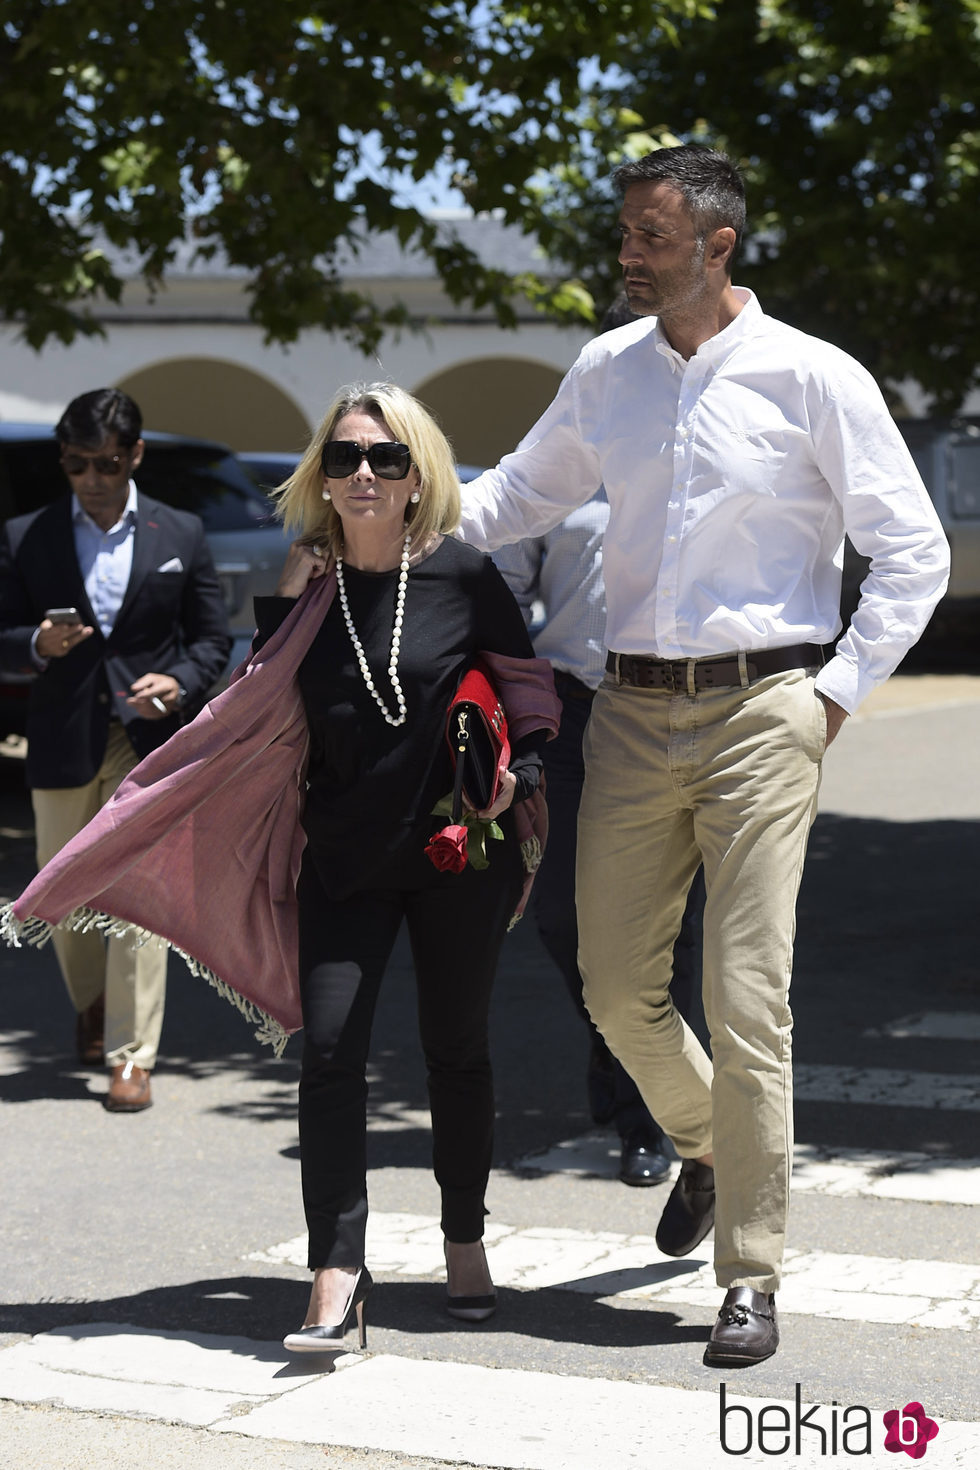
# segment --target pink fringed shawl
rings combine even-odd
[[[138,943],[158,943],[160,936],[257,1026],[257,1037],[281,1051],[289,1034],[302,1026],[297,976],[297,927],[295,890],[305,838],[300,821],[309,733],[296,673],[334,596],[337,581],[332,574],[311,584],[270,640],[234,673],[229,687],[210,702],[198,717],[140,763],[95,818],[51,860],[17,900],[0,912],[0,935],[12,944],[44,944],[54,926],[128,934]],[[493,671],[515,738],[540,727],[556,733],[560,709],[547,661],[539,659],[518,660],[482,654]],[[518,913],[522,912],[548,829],[543,797],[538,793],[515,814],[529,875]]]

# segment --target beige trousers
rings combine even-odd
[[[585,743],[586,775],[579,820],[577,898],[585,1002],[606,1043],[634,1078],[647,1105],[684,1158],[714,1151],[716,1186],[715,1267],[719,1286],[745,1285],[767,1293],[779,1285],[786,1230],[793,1142],[790,983],[797,897],[809,830],[815,814],[827,719],[810,674],[801,670],[771,676],[741,688],[682,694],[620,686],[608,675],[596,696]],[[708,893],[704,917],[703,997],[713,1056],[710,1060],[669,999],[672,953],[691,880],[703,859]]]
[[[52,941],[71,1000],[78,1012],[87,1008],[104,990],[106,1001],[105,1026],[105,1058],[109,1067],[130,1061],[150,1071],[155,1064],[164,1014],[167,952],[163,944],[149,943],[138,948],[122,938],[104,939],[100,934],[54,930]],[[91,782],[79,787],[32,790],[38,867],[43,867],[101,808],[138,761],[121,724],[111,724],[104,763]]]

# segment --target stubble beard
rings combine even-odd
[[[623,281],[630,309],[638,315],[653,315],[663,319],[687,317],[697,312],[708,293],[706,274],[704,270],[704,244],[699,242],[690,259],[682,266],[676,266],[664,272],[660,279],[643,276],[638,282],[643,293],[637,297],[631,294],[629,282]]]

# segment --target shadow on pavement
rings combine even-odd
[[[662,1309],[605,1305],[600,1294],[554,1289],[532,1291],[498,1288],[498,1313],[475,1330],[452,1322],[444,1312],[445,1284],[396,1280],[379,1283],[371,1293],[367,1315],[369,1342],[372,1330],[453,1338],[459,1345],[459,1358],[468,1358],[467,1340],[476,1348],[478,1337],[507,1334],[558,1343],[591,1344],[598,1348],[674,1346],[683,1341],[705,1341],[704,1326],[682,1325],[677,1313]],[[130,1296],[90,1301],[19,1303],[0,1306],[0,1334],[37,1333],[98,1322],[138,1325],[144,1330],[240,1337],[263,1342],[275,1341],[304,1318],[309,1289],[306,1281],[256,1276],[228,1276],[151,1289]],[[353,1330],[345,1340],[350,1348],[357,1342]]]

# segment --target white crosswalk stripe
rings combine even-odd
[[[497,1285],[526,1290],[561,1289],[606,1298],[618,1297],[703,1307],[708,1320],[717,1306],[718,1291],[708,1248],[679,1261],[660,1254],[653,1237],[538,1227],[522,1228],[487,1222],[485,1240],[492,1274]],[[797,1313],[845,1321],[899,1323],[941,1329],[975,1330],[980,1324],[980,1265],[789,1249],[786,1254],[783,1284],[778,1298],[781,1314]],[[437,1275],[442,1267],[442,1235],[438,1219],[415,1215],[373,1213],[368,1222],[368,1255],[374,1270],[413,1278]],[[252,1257],[270,1264],[305,1265],[305,1235]]]
[[[888,1037],[894,1039],[906,1039],[913,1038],[970,1041],[980,1040],[980,1014],[969,1012],[924,1012],[897,1019],[880,1027],[868,1028],[862,1034],[868,1037]]]
[[[841,1196],[891,1198],[936,1203],[980,1204],[980,1159],[952,1159],[920,1152],[880,1151],[838,1148],[832,1149],[813,1144],[798,1144],[794,1150],[793,1191]],[[619,1164],[619,1143],[608,1134],[596,1132],[566,1140],[541,1153],[527,1155],[515,1166],[530,1173],[565,1173],[585,1177],[614,1178]]]

